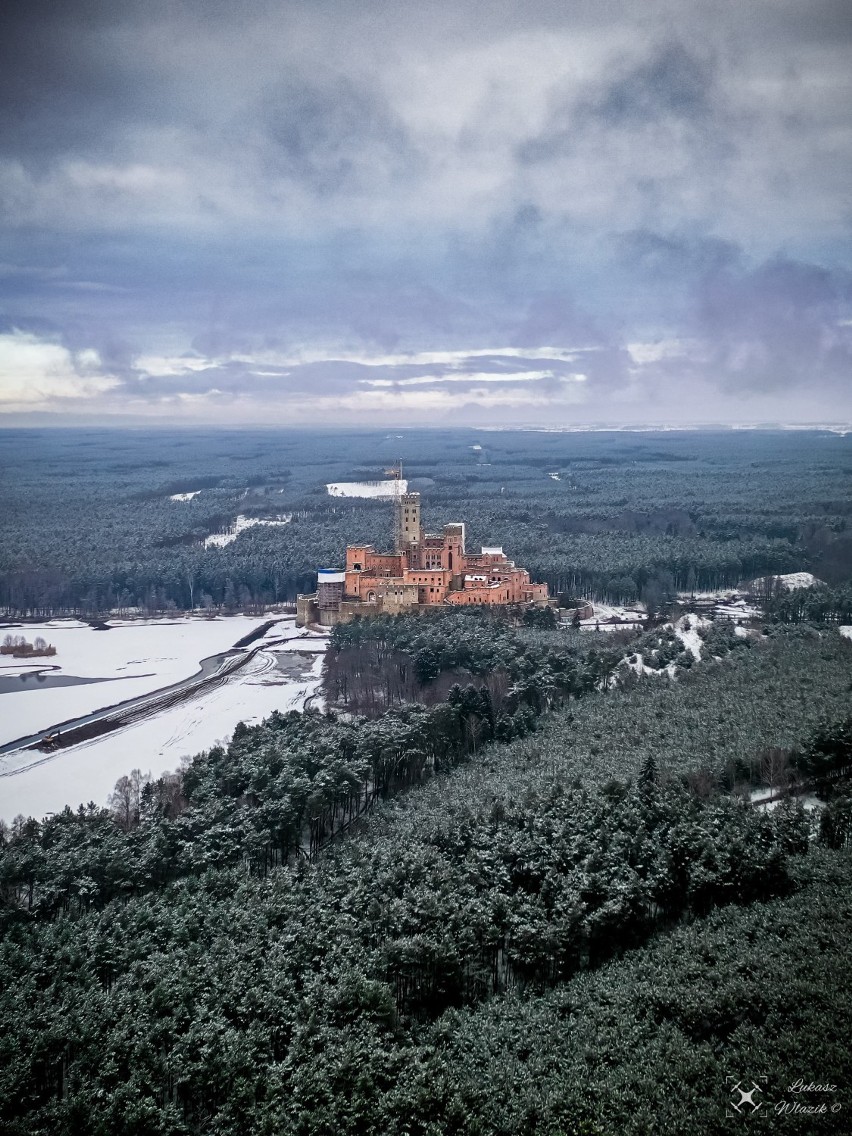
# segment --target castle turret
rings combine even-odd
[[[344,595],[344,588],[346,576],[344,570],[336,569],[319,569],[317,575],[317,604],[321,617],[324,613],[337,612]]]

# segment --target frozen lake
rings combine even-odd
[[[325,639],[296,630],[292,617],[281,620],[247,650],[256,651],[247,665],[220,685],[184,702],[108,734],[53,753],[17,750],[0,755],[0,819],[8,821],[20,813],[37,816],[91,801],[102,806],[118,778],[136,767],[155,776],[177,767],[181,759],[229,738],[237,722],[257,723],[274,710],[301,709],[319,688]],[[0,695],[0,744],[156,690],[198,674],[200,659],[226,652],[248,634],[258,629],[271,618],[235,616],[211,620],[186,618],[163,622],[117,624],[106,631],[95,631],[83,624],[64,621],[24,629],[29,638],[41,635],[58,648],[49,662],[62,668],[49,675],[104,680],[83,685],[26,687]],[[32,671],[32,659],[16,665],[10,660],[0,673]]]

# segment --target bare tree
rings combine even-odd
[[[139,823],[140,813],[140,798],[143,785],[150,780],[150,775],[143,775],[139,769],[133,769],[129,775],[122,776],[116,783],[115,789],[109,798],[109,805],[115,816],[118,823],[125,831],[129,831]]]
[[[791,777],[790,762],[790,752],[782,747],[767,747],[759,756],[761,777],[765,784],[774,789],[786,789],[789,785]]]

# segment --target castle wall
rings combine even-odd
[[[297,596],[297,608],[295,624],[298,627],[303,627],[309,624],[317,622],[319,613],[316,593],[310,594],[301,594]]]

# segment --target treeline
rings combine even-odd
[[[444,818],[432,814],[418,840],[433,873],[439,860],[455,882],[416,915],[416,907],[376,926],[367,921],[354,933],[373,946],[378,978],[393,987],[398,1011],[436,1011],[520,983],[552,983],[642,940],[653,928],[691,910],[701,914],[717,904],[775,895],[787,887],[785,856],[807,851],[809,827],[804,813],[793,805],[764,814],[727,798],[703,800],[671,777],[662,777],[650,756],[634,786],[613,780],[597,790],[555,785],[546,795],[496,802],[484,816],[454,806]],[[297,770],[280,768],[269,756],[271,724],[255,737],[250,760],[225,762],[220,751],[196,760],[182,779],[183,811],[165,817],[164,792],[174,809],[176,794],[161,782],[141,785],[138,809],[129,816],[90,808],[16,825],[3,836],[0,885],[7,931],[22,915],[42,921],[94,912],[118,900],[154,892],[174,881],[247,863],[257,877],[307,851],[301,842],[307,815],[312,848],[324,833],[341,832],[371,791],[379,795],[395,782],[411,784],[422,772],[383,762],[384,784],[371,789],[367,765],[340,767],[336,793],[323,795],[329,769],[301,802]],[[411,901],[403,868],[383,852],[368,873],[382,902]],[[253,824],[227,806],[235,797],[259,813]],[[368,723],[362,751],[377,743]],[[367,880],[356,885],[366,903]],[[211,812],[211,794],[220,806]]]
[[[783,623],[793,623],[810,622],[822,624],[852,624],[852,586],[830,588],[826,586],[818,586],[789,590],[774,590],[764,599],[764,610],[767,618]]]
[[[638,668],[676,676],[694,665],[695,657],[671,625],[623,629],[601,636],[579,633],[555,622],[552,609],[520,611],[482,608],[358,619],[332,629],[322,688],[330,705],[373,716],[411,701],[430,705],[446,699],[453,684],[473,678],[485,684],[497,722],[496,736],[505,741],[512,736],[501,716],[504,705],[510,714],[523,704],[539,714],[595,690],[634,684]],[[705,655],[718,658],[733,650],[750,649],[753,640],[737,635],[733,623],[722,618],[699,631]]]
[[[117,896],[133,894],[217,866],[241,865],[252,874],[263,876],[276,867],[311,858],[379,801],[446,771],[499,735],[504,740],[524,736],[535,728],[536,713],[526,702],[495,718],[487,687],[453,687],[446,702],[430,708],[415,704],[388,712],[376,721],[340,719],[317,711],[274,713],[258,727],[237,726],[228,748],[218,746],[196,757],[183,773],[148,781],[138,772],[119,781],[113,799],[113,813],[93,807],[65,810],[41,822],[17,819],[0,864],[0,896],[14,909],[51,916],[101,907]]]
[[[114,794],[112,815],[92,805],[74,812],[68,809],[42,822],[18,819],[0,866],[0,892],[13,907],[50,914],[81,911],[218,866],[236,866],[261,877],[280,866],[314,858],[377,803],[449,771],[500,741],[520,744],[537,730],[539,718],[572,694],[571,710],[553,715],[534,743],[538,759],[526,773],[523,747],[514,774],[532,784],[532,773],[565,764],[564,748],[576,757],[568,766],[573,780],[601,767],[623,776],[623,760],[642,743],[655,763],[688,770],[690,788],[702,797],[766,779],[767,760],[797,769],[803,783],[828,785],[841,797],[850,765],[850,719],[816,731],[802,745],[765,749],[742,726],[737,733],[713,712],[704,719],[693,707],[709,696],[717,711],[748,682],[758,685],[770,675],[786,690],[771,644],[743,654],[765,656],[750,679],[731,663],[703,663],[689,685],[661,686],[658,678],[647,692],[602,684],[594,666],[603,656],[591,648],[583,663],[566,651],[551,653],[571,665],[560,673],[547,651],[533,650],[518,656],[528,666],[545,666],[553,686],[546,685],[542,671],[519,676],[506,691],[502,709],[495,708],[487,683],[451,686],[446,700],[433,705],[407,704],[373,719],[308,712],[275,713],[257,727],[238,726],[230,743],[198,755],[184,772],[153,780],[123,778]],[[814,665],[806,678],[824,685],[833,673],[840,682],[849,649],[834,659],[821,649],[823,674]],[[806,696],[787,705],[792,722],[819,721],[821,707]],[[451,613],[460,626],[458,640],[490,621],[472,612]],[[805,657],[796,650],[809,642],[789,637],[777,646],[792,656],[790,685]],[[723,731],[728,750],[713,750],[714,729]],[[383,634],[393,635],[397,619],[404,635],[407,617],[394,617]],[[688,724],[700,749],[690,749],[685,728]],[[507,777],[510,750],[498,749]],[[781,744],[789,738],[789,727],[774,735]],[[675,763],[678,739],[683,765]],[[656,631],[636,639],[647,644]],[[545,793],[546,777],[535,793]]]
[[[703,536],[675,537],[658,534],[650,536],[607,533],[569,537],[548,538],[533,533],[513,544],[513,555],[530,570],[534,578],[546,582],[555,594],[565,591],[618,603],[630,603],[639,600],[657,607],[680,591],[713,590],[737,587],[757,574],[793,572],[809,561],[801,548],[788,542],[741,535],[725,542]]]
[[[374,435],[219,435],[118,434],[105,431],[85,437],[63,432],[12,435],[5,446],[17,473],[0,487],[5,529],[0,558],[0,610],[14,617],[78,616],[138,608],[150,613],[200,606],[237,609],[291,601],[314,585],[317,566],[339,564],[347,542],[366,541],[385,547],[392,537],[388,502],[328,497],[325,482],[375,478],[396,440]],[[406,434],[403,459],[424,496],[425,518],[430,529],[464,517],[471,547],[496,542],[554,591],[589,595],[619,603],[641,599],[655,609],[676,591],[737,586],[744,579],[810,568],[835,584],[848,581],[852,568],[848,494],[841,452],[827,459],[824,440],[691,437],[665,440],[596,437],[557,439],[511,433],[489,441],[487,464],[453,433]],[[203,548],[206,535],[227,528],[237,515],[265,516],[292,513],[292,523],[275,529],[254,527],[223,548]],[[196,490],[200,493],[190,501],[171,501],[170,494]]]
[[[89,540],[80,557],[73,547],[44,549],[40,558],[16,563],[8,547],[0,560],[0,609],[11,616],[48,618],[58,615],[87,615],[138,608],[150,614],[195,606],[232,609],[295,601],[297,594],[314,590],[317,565],[341,563],[347,542],[372,541],[380,548],[390,543],[389,505],[341,511],[323,504],[314,504],[282,528],[253,527],[223,548],[203,548],[204,529],[173,547],[159,547],[147,520],[139,535],[148,542],[121,556],[115,546],[117,532],[126,540],[129,521],[121,511],[97,545]],[[505,518],[491,522],[488,509],[479,504],[478,526],[493,534],[512,531],[511,554],[555,594],[567,592],[626,604],[640,599],[656,609],[679,591],[725,588],[762,574],[795,571],[808,561],[801,550],[776,542],[748,541],[719,543],[698,537],[682,538],[612,534],[555,539]],[[235,501],[231,517],[244,508]],[[186,509],[189,504],[172,504],[171,509]],[[133,522],[143,523],[144,511]]]
[[[399,1091],[388,1089],[382,1099],[384,1116],[428,1093],[437,1132],[475,1132],[497,1136],[648,1136],[683,1136],[688,1133],[725,1133],[741,1120],[732,1114],[730,1068],[759,1071],[761,1125],[788,1135],[848,1132],[852,1057],[848,1039],[852,1018],[852,976],[847,957],[852,927],[852,863],[848,855],[818,850],[789,862],[797,890],[783,898],[747,905],[730,905],[681,926],[604,967],[538,995],[510,993],[470,1010],[449,1011],[420,1039],[416,1055],[406,1062],[407,1082]],[[323,1081],[345,1061],[342,1040],[323,1055],[314,1083]],[[800,1080],[802,1084],[834,1084],[834,1091],[815,1093],[808,1102],[790,1087]],[[819,1111],[802,1113],[802,1105]]]
[[[18,636],[6,634],[0,647],[0,655],[7,655],[17,658],[26,658],[40,656],[56,656],[56,648],[41,637],[36,637],[33,643],[29,642],[24,636]]]
[[[608,683],[623,655],[623,644],[630,634],[607,638],[603,646],[592,636],[570,635],[556,628],[552,609],[520,611],[480,609],[428,612],[421,615],[382,616],[338,625],[332,630],[322,686],[330,704],[376,716],[391,707],[413,701],[431,705],[448,697],[451,686],[472,676],[485,685],[496,721],[496,736],[507,741],[513,734],[502,710],[511,715],[521,706],[528,706],[536,715]],[[540,646],[525,641],[517,627],[537,627],[554,634],[543,636]]]

